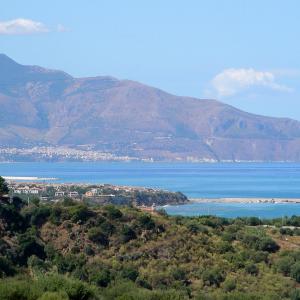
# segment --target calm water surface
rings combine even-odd
[[[108,183],[121,185],[142,186],[166,189],[173,191],[180,191],[192,198],[247,197],[278,198],[300,198],[300,164],[290,163],[228,163],[206,164],[171,163],[85,163],[0,163],[0,176],[23,176],[54,177],[59,178],[59,182],[65,182]],[[185,215],[210,213],[229,217],[238,215],[277,216],[300,213],[300,205],[288,204],[225,204],[212,203],[208,204],[197,204],[167,208],[168,213],[179,213]]]

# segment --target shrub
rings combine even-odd
[[[278,251],[280,247],[279,246],[275,241],[268,237],[265,237],[258,242],[257,246],[257,250],[260,250],[270,252],[274,252]]]
[[[0,278],[6,276],[11,276],[15,274],[15,270],[13,266],[12,267],[12,262],[9,261],[6,257],[0,256]]]
[[[234,290],[236,287],[236,283],[235,279],[231,278],[226,278],[226,279],[223,284],[223,288],[226,292],[230,292]]]
[[[94,273],[90,275],[90,281],[95,284],[101,287],[107,287],[111,280],[111,275],[109,270],[104,268],[105,269],[100,270],[96,272],[92,272]]]
[[[88,220],[93,214],[92,211],[90,211],[86,205],[84,205],[80,204],[80,205],[71,206],[69,209],[70,217],[71,215],[71,220],[74,222],[84,222]]]
[[[128,279],[132,281],[135,281],[137,278],[139,274],[139,272],[135,269],[131,267],[126,267],[128,268],[124,268],[121,272],[121,276],[125,279]]]
[[[28,230],[23,234],[19,235],[18,239],[19,241],[19,245],[18,254],[20,263],[23,265],[27,263],[27,260],[30,256],[35,255],[39,258],[44,260],[46,257],[45,251],[44,250],[44,246],[39,242],[38,241],[33,231],[29,230]]]
[[[215,268],[212,269],[203,271],[202,278],[205,284],[211,286],[211,285],[215,285],[215,286],[219,287],[219,286],[224,280],[225,279],[222,273],[219,269]]]
[[[258,267],[254,264],[250,264],[252,263],[248,264],[247,264],[245,268],[245,270],[248,274],[256,276],[258,275],[259,271]]]
[[[113,225],[109,222],[107,221],[103,221],[105,222],[101,223],[100,228],[103,233],[108,236],[112,235],[115,231],[115,229],[114,225]]]
[[[176,280],[182,281],[186,280],[186,274],[184,270],[180,268],[175,268],[171,273],[172,277]]]
[[[141,216],[138,219],[139,224],[143,229],[150,230],[154,228],[155,228],[155,222],[152,220],[151,216],[145,214]]]
[[[286,235],[292,236],[294,233],[294,231],[292,229],[288,228],[280,228],[279,232],[281,233],[279,234]]]
[[[109,242],[107,236],[101,231],[102,230],[96,227],[94,227],[90,229],[88,233],[88,238],[95,243],[99,244],[100,245],[107,246]]]
[[[121,233],[121,241],[124,243],[126,243],[130,241],[131,240],[136,238],[136,235],[133,229],[127,225],[126,225],[122,228]]]
[[[285,275],[285,276],[289,276],[291,271],[291,268],[292,266],[295,262],[294,258],[290,256],[285,256],[277,260],[277,262],[276,265],[279,271]]]
[[[108,218],[113,219],[117,219],[122,217],[123,216],[122,212],[113,205],[108,205],[104,207],[104,209]]]
[[[291,266],[291,270],[290,273],[291,277],[295,279],[299,284],[300,282],[300,262],[296,262],[295,264]]]
[[[51,211],[49,207],[43,206],[41,207],[37,207],[31,212],[31,216],[30,223],[31,225],[40,226],[45,223],[50,215]]]

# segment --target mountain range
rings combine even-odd
[[[155,88],[133,81],[104,76],[83,78],[75,78],[65,72],[47,69],[36,66],[27,66],[19,64],[4,54],[0,54],[0,148],[65,147],[72,149],[85,149],[144,159],[167,160],[221,161],[300,161],[300,122],[286,118],[275,118],[251,114],[215,100],[200,99],[176,96]]]

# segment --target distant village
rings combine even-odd
[[[18,196],[24,200],[29,202],[35,199],[42,201],[46,201],[57,202],[67,198],[71,198],[77,201],[81,201],[94,204],[106,204],[131,205],[143,208],[145,210],[151,210],[155,209],[156,205],[177,204],[184,203],[188,201],[187,197],[181,193],[177,192],[172,192],[156,189],[140,187],[118,186],[107,184],[92,185],[88,184],[73,184],[41,183],[15,182],[11,181],[9,184],[10,192],[11,196]]]

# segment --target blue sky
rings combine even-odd
[[[235,1],[209,0],[205,1],[195,0],[182,1],[176,0],[153,0],[149,1],[131,0],[112,0],[108,1],[96,0],[79,1],[61,0],[26,1],[2,0],[0,15],[0,52],[4,53],[23,64],[34,64],[57,69],[61,69],[77,77],[85,76],[110,75],[123,79],[131,79],[155,86],[174,94],[205,98],[214,98],[250,112],[266,115],[288,117],[300,119],[300,1],[253,0]]]

